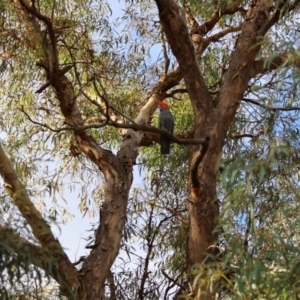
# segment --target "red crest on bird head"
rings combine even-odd
[[[169,107],[170,106],[166,103],[162,101],[159,101],[158,104],[159,107],[164,109],[168,109]]]

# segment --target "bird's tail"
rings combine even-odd
[[[161,154],[170,154],[170,143],[169,139],[165,138],[166,137],[161,136]]]

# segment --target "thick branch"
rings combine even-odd
[[[96,124],[87,125],[79,128],[73,127],[65,127],[56,129],[52,128],[46,124],[35,121],[22,109],[22,111],[26,116],[32,123],[46,128],[54,132],[59,132],[63,131],[72,130],[79,133],[79,132],[84,131],[88,129],[95,128],[102,128],[106,126],[111,126],[117,128],[128,129],[132,129],[135,131],[141,131],[159,134],[167,137],[173,142],[178,144],[193,145],[197,145],[205,143],[206,137],[202,139],[189,139],[181,138],[166,131],[153,126],[147,125],[141,125],[134,123],[119,123],[112,121]]]
[[[166,96],[166,91],[167,91],[172,88],[179,84],[180,82],[183,78],[183,74],[180,69],[181,68],[177,68],[177,69],[166,75],[162,77],[159,81],[153,88],[150,95],[157,94],[159,98],[160,96],[160,100],[164,99]],[[148,98],[147,101],[149,100]]]
[[[238,25],[240,26],[226,28],[226,29],[218,33],[207,38],[203,41],[204,45],[207,46],[212,42],[216,42],[223,37],[230,33],[240,31],[242,27],[242,25]]]
[[[51,85],[50,81],[48,81],[44,84],[37,90],[36,91],[35,93],[39,94],[40,93],[41,93],[47,88]],[[66,66],[59,71],[59,76],[61,76],[68,72],[73,66]]]
[[[26,4],[23,0],[19,0],[20,3],[23,8],[24,9],[31,14],[41,21],[44,22],[47,28],[50,39],[50,45],[46,45],[46,46],[51,47],[52,51],[51,50],[52,57],[50,58],[49,56],[49,62],[50,70],[52,69],[52,73],[50,72],[50,75],[57,74],[59,70],[58,53],[57,46],[57,42],[53,25],[50,19],[44,15],[40,14],[34,6],[34,5],[30,6]]]
[[[27,37],[29,49],[36,55],[36,59],[43,62],[43,64],[47,62],[47,55],[46,50],[43,46],[42,48],[43,43],[44,35],[40,27],[40,24],[36,18],[32,17],[32,15],[21,5],[19,0],[13,0],[15,6],[17,10],[17,15],[22,16],[23,21],[28,32]]]
[[[211,247],[216,244],[217,236],[216,227],[219,211],[218,203],[216,203],[217,193],[215,188],[217,180],[216,170],[217,170],[225,140],[228,134],[229,129],[238,107],[248,85],[250,78],[249,72],[257,55],[260,45],[258,44],[257,33],[260,28],[268,19],[268,14],[269,8],[264,0],[251,1],[251,2],[238,39],[229,61],[229,65],[227,70],[222,79],[221,87],[216,100],[216,107],[210,111],[211,118],[207,120],[200,120],[199,125],[195,128],[200,132],[205,130],[206,126],[210,137],[207,150],[203,158],[195,150],[190,161],[190,167],[189,182],[191,186],[189,194],[190,230],[188,244],[189,250],[188,263],[189,267],[196,263],[208,262],[207,252],[216,254],[219,250],[215,247]],[[207,288],[203,297],[208,299],[212,299],[216,296]],[[199,156],[201,159],[200,164],[197,166]]]
[[[0,238],[1,244],[12,249],[13,249],[14,252],[20,256],[25,256],[27,257],[26,261],[30,256],[33,260],[29,262],[33,263],[36,266],[42,268],[42,262],[43,260],[47,261],[49,258],[49,253],[43,258],[42,248],[29,242],[18,234],[12,229],[8,227],[0,225]]]
[[[69,290],[72,287],[78,287],[77,271],[73,266],[64,252],[62,247],[58,240],[54,236],[49,226],[40,213],[35,207],[29,197],[24,186],[23,186],[4,151],[0,143],[0,174],[4,181],[5,187],[8,193],[19,210],[30,226],[34,235],[41,244],[45,248],[52,253],[53,257],[55,257],[58,265],[59,274],[64,288]]]
[[[240,10],[239,5],[241,4],[242,0],[237,0],[230,6],[216,9],[213,13],[210,19],[198,27],[193,33],[196,33],[201,35],[202,36],[203,36],[212,30],[222,16],[227,15],[232,15],[239,11]]]
[[[202,38],[209,32],[212,31],[215,26],[223,15],[231,15],[239,11],[246,11],[238,5],[243,1],[237,0],[230,6],[218,8],[214,11],[210,19],[201,25],[200,26],[194,18],[192,13],[189,7],[184,2],[184,7],[188,15],[190,24],[192,25],[191,36],[197,57],[200,59],[203,53],[210,43],[211,42],[216,41],[230,32],[233,32],[230,30],[225,30],[218,36],[218,34],[214,35],[214,36],[207,39]],[[236,29],[232,31],[237,31]]]
[[[183,6],[186,13],[188,17],[188,21],[190,25],[192,28],[192,30],[196,30],[200,27],[193,14],[190,8],[186,2],[186,0],[183,1]]]
[[[287,0],[280,0],[273,14],[269,19],[262,27],[259,32],[259,35],[265,35],[268,30],[273,26],[278,23],[279,20],[283,18],[286,14],[294,10],[299,6],[300,2],[300,0],[295,0],[293,4],[288,3],[291,1]]]
[[[198,66],[197,60],[194,52],[194,48],[189,37],[188,30],[184,20],[181,15],[178,5],[172,0],[156,0],[157,5],[161,22],[172,50],[179,64],[181,72],[183,73],[185,81],[194,110],[197,114],[196,118],[206,118],[208,111],[210,111],[212,107],[212,100],[207,87],[204,82],[203,77]]]
[[[265,74],[265,73],[273,71],[282,66],[290,66],[297,65],[297,62],[296,62],[290,57],[288,52],[284,52],[284,53],[279,54],[276,56],[264,58],[255,61],[250,71],[251,78],[253,78],[260,74]]]
[[[162,49],[164,57],[165,63],[165,67],[164,74],[167,75],[169,68],[170,63],[170,59],[168,55],[167,50],[166,43],[163,31],[161,31],[161,37],[162,45]]]
[[[18,234],[12,229],[4,226],[0,226],[0,240],[5,249],[12,249],[14,253],[18,255],[18,257],[21,261],[25,261],[30,263],[39,268],[45,271],[46,274],[51,276],[58,282],[62,282],[57,267],[57,262],[53,255],[52,251],[44,247],[42,249],[41,247],[31,243],[22,237]],[[11,251],[9,254],[11,255]]]
[[[207,48],[210,44],[212,42],[216,42],[220,40],[223,37],[230,33],[240,31],[242,27],[242,25],[238,25],[240,26],[232,27],[228,28],[220,32],[205,39],[201,38],[198,38],[200,37],[196,35],[193,39],[197,53],[198,56],[201,57],[201,55]]]

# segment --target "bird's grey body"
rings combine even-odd
[[[170,112],[169,108],[164,108],[160,107],[159,126],[160,129],[163,129],[169,132],[169,133],[173,133],[174,129],[174,117],[172,113]],[[161,154],[169,154],[170,152],[170,141],[166,136],[162,135],[161,134],[160,140],[161,138]]]

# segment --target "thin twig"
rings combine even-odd
[[[96,78],[92,78],[95,80],[92,81],[93,83],[94,88],[99,97],[104,101],[105,105],[105,110],[104,114],[107,120],[111,119],[110,118],[108,111],[109,111],[109,104],[107,98],[107,94],[104,87],[103,86],[100,81],[98,81],[104,93],[104,95],[100,94],[100,93],[97,86],[95,79]]]
[[[241,134],[239,135],[235,135],[231,137],[234,139],[239,139],[247,137],[250,138],[258,137],[256,135],[248,134]]]
[[[162,269],[162,271],[161,269],[163,275],[170,281],[172,282],[179,287],[184,291],[186,290],[184,286],[179,283],[172,278]]]
[[[266,109],[266,110],[275,111],[299,111],[300,109],[300,107],[290,107],[286,108],[282,107],[273,107],[267,106],[258,102],[255,100],[247,98],[242,98],[242,101],[254,104],[255,105],[259,106]]]
[[[26,111],[25,111],[23,106],[22,105],[20,110],[19,108],[20,111],[24,113],[24,114],[30,122],[36,125],[47,128],[48,129],[51,131],[56,132],[60,132],[68,129],[66,127],[58,129],[55,129],[44,123],[41,123],[33,120]]]
[[[71,264],[74,266],[78,265],[79,264],[84,261],[85,261],[86,257],[87,256],[81,256],[78,261],[77,261]]]

